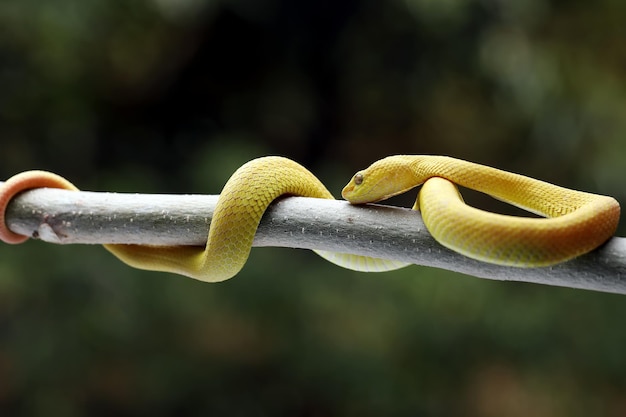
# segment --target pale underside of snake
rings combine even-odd
[[[620,214],[619,204],[611,197],[576,191],[524,176],[449,157],[421,155],[398,155],[382,159],[354,175],[341,195],[353,205],[379,201],[423,185],[413,209],[419,209],[428,230],[439,243],[466,256],[486,262],[519,267],[546,266],[566,261],[597,248],[615,234]],[[298,163],[283,157],[270,156],[255,159],[241,166],[230,178],[223,189],[213,214],[206,247],[183,246],[103,245],[113,254],[128,265],[141,269],[176,273],[209,282],[223,281],[237,274],[248,258],[256,230],[266,208],[278,197],[288,195],[330,199],[335,198],[314,175]],[[8,243],[20,243],[28,239],[8,229],[5,222],[6,207],[16,194],[32,188],[45,187],[78,190],[73,184],[61,177],[45,171],[27,171],[10,178],[0,188],[0,239]],[[502,215],[470,207],[464,203],[455,184],[479,191],[542,216],[544,218],[528,218]],[[322,257],[341,266],[361,271],[380,271],[397,269],[408,264],[395,261],[321,251],[315,251]]]

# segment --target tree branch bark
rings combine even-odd
[[[443,247],[434,240],[423,224],[420,213],[409,209],[378,205],[353,206],[345,201],[290,197],[281,199],[272,204],[263,217],[254,241],[254,246],[273,246],[324,250],[393,259],[414,264],[446,269],[481,278],[500,280],[518,281],[599,291],[626,294],[626,238],[615,237],[594,252],[557,266],[541,268],[516,268],[493,265],[473,260]],[[53,189],[36,189],[19,194],[8,206],[6,216],[8,226],[13,231],[49,242],[61,244],[95,244],[116,243],[162,245],[205,245],[213,210],[219,195],[163,195],[81,192]]]

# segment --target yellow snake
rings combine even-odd
[[[448,157],[399,155],[382,159],[356,174],[341,193],[352,205],[379,201],[423,184],[414,208],[421,210],[425,224],[435,239],[443,245],[470,257],[491,263],[528,267],[551,265],[568,260],[598,247],[614,234],[619,220],[620,208],[616,200],[610,197],[575,191],[520,175]],[[258,224],[267,207],[277,198],[284,195],[294,195],[330,199],[334,197],[313,174],[296,162],[280,157],[262,157],[244,164],[231,177],[223,188],[213,214],[206,247],[176,246],[169,247],[111,244],[103,246],[128,265],[141,269],[171,272],[210,282],[226,280],[237,274],[247,260]],[[20,243],[28,239],[9,230],[5,221],[6,206],[15,195],[27,189],[46,187],[78,190],[75,186],[63,178],[45,171],[28,171],[12,177],[0,186],[0,239],[8,243]],[[479,191],[549,218],[522,218],[486,212],[465,205],[454,183]],[[395,270],[407,264],[381,259],[317,251],[321,256],[344,267],[359,270]]]
[[[354,204],[378,201],[404,192],[418,185],[423,184],[414,208],[420,210],[425,224],[432,236],[441,244],[468,257],[495,264],[522,267],[546,266],[566,261],[595,249],[606,241],[615,233],[620,218],[620,205],[614,198],[564,188],[543,181],[450,157],[422,155],[398,155],[379,160],[363,171],[356,173],[341,195]],[[527,218],[503,215],[484,211],[469,206],[464,203],[455,184],[481,192],[544,217],[540,218]]]

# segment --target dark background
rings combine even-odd
[[[385,155],[403,153],[447,154],[626,201],[624,182],[626,146],[626,3],[620,1],[474,0],[221,0],[56,1],[4,0],[0,4],[0,179],[26,169],[41,168],[62,174],[84,190],[217,194],[232,171],[251,158],[271,154],[285,155],[306,165],[337,195],[353,173]],[[8,416],[240,416],[626,416],[626,299],[622,296],[519,283],[493,282],[423,267],[376,275],[352,272],[331,265],[305,250],[255,249],[243,272],[228,282],[210,285],[168,274],[137,271],[122,264],[101,248],[86,246],[61,247],[30,240],[25,245],[0,247],[0,414]],[[474,196],[475,202],[491,209],[492,201]]]

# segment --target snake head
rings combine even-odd
[[[356,173],[342,191],[342,196],[352,204],[361,204],[380,201],[405,192],[419,185],[405,156],[399,155],[385,158],[375,162],[369,167]]]

